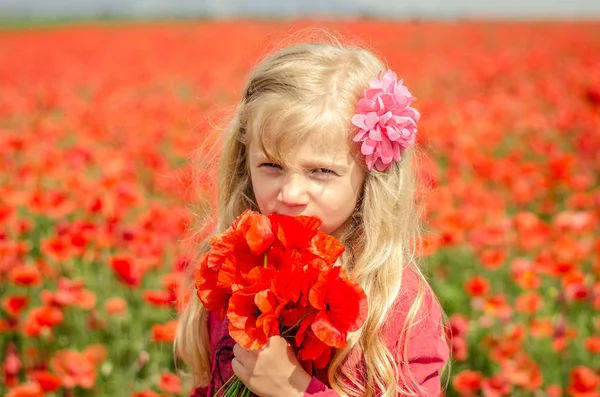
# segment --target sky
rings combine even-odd
[[[232,0],[0,0],[0,18],[71,17],[99,17],[104,16],[127,17],[176,17],[180,16],[217,17],[255,16],[272,17],[327,16],[340,17],[359,16],[382,17],[399,19],[416,18],[498,18],[525,19],[588,19],[600,20],[600,0],[507,0],[497,1],[475,0]]]

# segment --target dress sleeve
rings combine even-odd
[[[190,393],[190,397],[208,397],[208,386],[203,386],[205,387],[199,387],[193,390],[191,394]]]
[[[210,342],[210,347],[211,357],[214,353],[216,344],[219,336],[218,331],[219,327],[219,323],[214,312],[209,312],[207,318],[207,325],[208,339]],[[210,382],[209,385],[197,387],[191,391],[190,397],[209,397]],[[213,361],[213,368],[215,364]]]
[[[448,360],[449,356],[449,347],[444,337],[444,332],[442,324],[442,311],[437,302],[433,297],[431,292],[426,295],[422,311],[417,317],[417,323],[410,333],[407,348],[408,367],[417,384],[423,388],[423,396],[441,396],[441,388],[440,371]]]
[[[445,364],[449,357],[449,348],[445,340],[442,324],[442,311],[432,292],[429,288],[426,293],[422,306],[415,319],[415,325],[411,328],[406,346],[407,354],[408,369],[417,384],[421,386],[422,390],[421,397],[441,396],[441,383],[439,371]],[[400,339],[405,320],[416,295],[416,286],[418,282],[415,275],[408,273],[405,291],[399,296],[390,316],[390,320],[384,328],[382,334],[388,348],[394,353],[398,364],[402,361],[401,353],[404,347],[404,343]],[[323,397],[333,397],[340,395],[317,379],[313,377],[306,391],[304,396]],[[400,393],[398,397],[404,397]]]
[[[310,396],[317,397],[339,397],[339,394],[334,390],[328,387],[315,377],[312,377],[310,384],[305,392],[304,397]]]

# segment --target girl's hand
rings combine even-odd
[[[235,357],[232,362],[232,367],[235,374],[253,393],[261,397],[286,397],[303,396],[311,380],[311,376],[301,367],[291,347],[283,337],[273,336],[267,342],[266,346],[260,350],[254,351],[247,351],[237,343],[232,350]]]

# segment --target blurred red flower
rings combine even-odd
[[[3,380],[4,384],[10,387],[14,387],[18,382],[18,377],[20,370],[21,372],[22,364],[20,359],[18,356],[18,350],[14,344],[10,343],[6,349],[6,355],[2,364],[2,368]]]
[[[95,383],[97,375],[94,363],[89,355],[74,350],[68,349],[57,352],[50,360],[50,365],[54,372],[60,377],[63,387],[68,388],[81,387],[87,389],[91,389]]]
[[[63,312],[59,308],[52,306],[43,306],[35,308],[28,312],[23,324],[23,331],[27,337],[36,337],[41,335],[44,330],[51,331],[52,328],[63,322],[64,318]]]
[[[512,391],[512,386],[508,379],[505,375],[501,374],[497,374],[493,376],[482,380],[481,385],[482,393],[484,397],[497,397],[508,396]]]
[[[584,344],[586,348],[590,353],[594,353],[595,354],[600,353],[600,336],[592,336],[585,339]]]
[[[481,276],[475,276],[465,281],[464,286],[465,291],[472,297],[476,297],[483,296],[487,295],[490,290],[490,283],[485,277]]]
[[[41,242],[41,250],[44,255],[49,258],[58,263],[61,263],[67,261],[74,254],[74,250],[72,244],[66,236],[53,236],[46,239]]]
[[[14,317],[18,317],[20,313],[27,305],[29,301],[28,297],[24,295],[12,295],[14,296],[9,296],[2,299],[2,309],[10,316]]]
[[[173,320],[175,321],[170,321],[164,324],[154,324],[152,327],[152,340],[156,342],[173,342],[175,337],[175,333],[177,328],[177,321]]]
[[[107,299],[104,305],[104,310],[109,314],[115,316],[123,316],[127,313],[128,305],[126,300],[120,297],[112,297]]]
[[[9,279],[13,284],[28,287],[37,286],[41,284],[42,278],[39,270],[35,266],[27,265],[19,265],[14,267],[10,270]]]
[[[461,396],[467,397],[476,396],[478,392],[481,388],[483,377],[479,371],[464,370],[459,373],[454,377],[453,384],[454,388],[461,394]]]
[[[143,292],[143,297],[145,301],[154,306],[159,306],[157,307],[165,306],[169,306],[175,304],[175,297],[170,291],[160,290],[148,290]]]
[[[591,368],[583,366],[577,366],[571,370],[569,384],[567,391],[572,397],[596,397],[600,396],[599,385],[600,387],[600,378]]]
[[[142,391],[141,391],[133,393],[131,397],[171,397],[167,394],[160,394],[155,392],[151,390],[144,390]]]
[[[36,382],[29,382],[22,384],[10,389],[6,397],[44,397],[45,393],[41,386]]]
[[[34,370],[27,373],[27,377],[33,381],[37,382],[40,386],[44,392],[50,392],[58,390],[62,386],[62,382],[60,377],[48,371],[44,370]]]
[[[490,270],[494,270],[498,269],[504,265],[506,258],[506,253],[502,250],[494,248],[488,248],[481,252],[480,259],[484,267]]]
[[[540,388],[543,383],[543,375],[537,362],[522,352],[519,352],[515,357],[505,360],[500,364],[505,374],[513,385],[532,391]]]
[[[119,280],[129,287],[135,288],[140,286],[144,275],[145,270],[142,265],[142,264],[135,260],[134,256],[127,254],[119,254],[110,258],[109,262],[110,266],[115,272]]]
[[[181,379],[176,375],[170,372],[161,372],[159,380],[158,387],[162,390],[170,393],[177,394],[181,393],[182,386],[181,385]]]

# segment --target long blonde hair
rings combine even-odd
[[[290,146],[305,141],[308,134],[332,129],[346,131],[350,141],[353,128],[350,121],[356,105],[370,79],[387,70],[382,62],[370,52],[359,47],[344,45],[339,38],[328,35],[327,42],[302,43],[286,47],[268,56],[255,67],[244,90],[242,98],[226,128],[218,168],[216,233],[222,232],[247,208],[257,210],[247,163],[248,131],[261,131],[262,143],[274,158],[283,157]],[[341,262],[367,293],[369,313],[365,326],[349,336],[347,346],[335,353],[328,370],[329,384],[342,396],[396,396],[399,392],[408,395],[420,395],[419,387],[405,365],[398,364],[393,357],[399,356],[401,363],[408,363],[406,343],[399,343],[404,348],[399,352],[390,352],[379,336],[401,290],[403,270],[408,266],[418,275],[419,287],[405,322],[400,338],[408,342],[410,330],[415,324],[429,287],[417,264],[415,250],[420,234],[420,208],[415,201],[416,181],[413,169],[414,149],[404,151],[402,160],[386,172],[367,171],[361,198],[348,222],[342,239],[346,249]],[[207,329],[207,313],[190,286],[190,302],[182,309],[175,344],[175,352],[191,369],[195,386],[209,382],[211,362]],[[347,384],[352,369],[344,365],[350,354],[359,354],[364,361],[364,384]],[[205,243],[200,251],[208,249]]]

